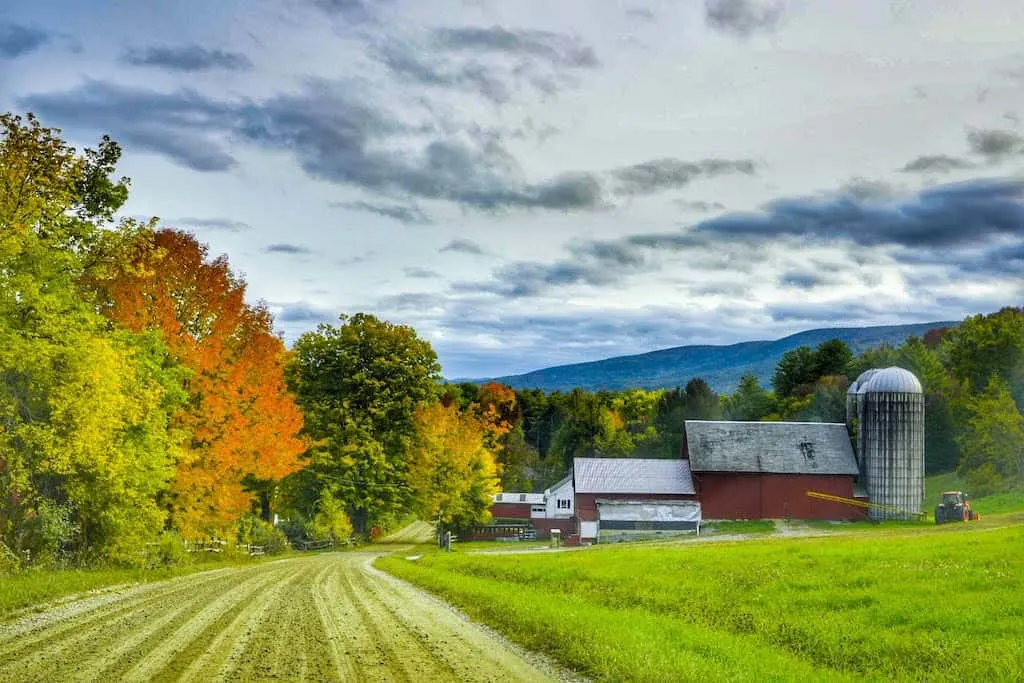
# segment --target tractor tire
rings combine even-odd
[[[942,507],[936,507],[934,513],[934,519],[936,524],[941,524],[945,521]]]

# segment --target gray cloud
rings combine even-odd
[[[994,129],[974,129],[967,132],[967,141],[972,153],[984,157],[991,162],[999,162],[1010,156],[1024,153],[1024,138],[1014,131]]]
[[[458,65],[449,61],[432,56],[417,50],[410,43],[387,43],[376,50],[376,56],[394,75],[403,81],[436,87],[451,88],[478,94],[497,104],[504,104],[512,98],[510,88],[504,79],[505,75],[476,62]]]
[[[782,16],[784,8],[781,2],[762,2],[758,0],[705,0],[705,21],[708,26],[715,30],[746,39],[757,32],[774,30]]]
[[[770,203],[759,213],[725,215],[698,224],[693,230],[694,235],[717,239],[742,237],[764,240],[787,236],[819,240],[846,239],[862,246],[894,245],[911,246],[950,246],[978,242],[998,236],[1022,236],[1024,229],[1024,180],[976,180],[933,187],[903,201],[884,204],[858,202],[848,197],[830,198],[783,198]]]
[[[893,185],[884,181],[873,180],[861,177],[854,177],[841,185],[839,189],[839,193],[849,196],[857,200],[863,201],[868,200],[885,200],[893,198],[896,194],[896,190]]]
[[[316,323],[332,321],[338,317],[337,313],[321,307],[310,304],[304,301],[289,303],[277,305],[278,311],[275,317],[278,322],[293,323]]]
[[[264,253],[271,254],[304,255],[308,255],[314,253],[312,249],[298,245],[287,243],[279,243],[266,246],[263,250]]]
[[[818,274],[805,271],[791,271],[783,274],[780,278],[780,284],[789,287],[806,290],[810,290],[828,284],[827,280]]]
[[[512,299],[537,296],[553,288],[570,285],[613,286],[632,274],[657,271],[662,266],[646,252],[693,252],[691,267],[706,271],[751,272],[754,263],[762,262],[769,246],[792,250],[797,245],[846,243],[864,248],[853,255],[864,265],[873,261],[872,248],[894,247],[897,260],[904,263],[931,263],[931,251],[950,259],[954,246],[960,263],[979,263],[991,273],[1015,268],[1019,251],[1006,246],[1024,244],[1024,179],[970,181],[933,187],[906,198],[881,202],[871,199],[857,199],[847,192],[822,196],[782,198],[767,204],[760,212],[727,214],[700,222],[686,230],[673,233],[640,233],[612,240],[568,244],[569,258],[550,263],[522,262],[497,268],[489,281],[456,283],[453,290],[460,293],[489,293]],[[1002,247],[978,261],[963,256],[962,248]],[[789,286],[809,286],[816,284],[794,272],[782,277]]]
[[[135,66],[156,67],[178,72],[197,72],[218,69],[233,71],[242,71],[251,69],[253,65],[249,59],[243,54],[216,49],[208,49],[196,44],[176,46],[153,46],[145,48],[129,48],[122,57],[122,62]]]
[[[209,99],[192,90],[182,90],[167,94],[87,80],[82,86],[65,92],[32,95],[19,100],[22,106],[62,125],[75,127],[93,134],[98,131],[110,131],[125,147],[162,154],[182,166],[201,171],[226,171],[236,166],[237,162],[226,150],[226,138],[232,129],[240,124],[240,113],[236,107]]]
[[[452,27],[436,29],[433,33],[433,43],[436,48],[449,51],[490,52],[538,58],[560,67],[593,69],[600,65],[594,50],[573,36],[548,31],[508,29],[498,26],[486,27]]]
[[[415,205],[390,204],[364,201],[360,200],[349,202],[331,202],[331,207],[370,213],[393,219],[406,224],[431,224],[432,220],[422,209]]]
[[[959,158],[946,155],[927,155],[917,157],[906,164],[901,170],[904,172],[910,172],[919,173],[923,172],[948,173],[952,171],[970,169],[975,167],[971,162]]]
[[[480,255],[485,253],[482,247],[477,243],[471,240],[463,238],[458,238],[451,241],[438,251],[442,253],[447,252],[462,253],[476,255]]]
[[[696,201],[691,201],[682,199],[678,199],[673,202],[684,210],[706,213],[713,211],[721,211],[727,209],[726,205],[720,202]]]
[[[430,269],[418,266],[410,266],[403,268],[403,273],[408,277],[418,279],[433,279],[441,277],[440,273]]]
[[[184,217],[167,221],[168,223],[188,227],[230,232],[244,232],[250,230],[252,226],[245,222],[224,218],[206,218]]]
[[[36,28],[10,23],[1,23],[0,28],[0,59],[14,59],[28,54],[38,49],[51,40],[50,34]]]
[[[660,158],[614,170],[611,175],[618,181],[617,192],[626,195],[648,194],[683,187],[699,177],[713,177],[728,174],[742,174],[751,175],[756,172],[757,164],[751,160],[705,159],[694,163],[673,158]]]

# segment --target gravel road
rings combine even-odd
[[[252,681],[257,680],[364,681],[541,681],[564,677],[538,658],[523,654],[432,597],[371,567],[379,552],[356,551],[282,560],[243,568],[215,570],[163,582],[106,590],[50,606],[41,611],[0,625],[0,681]]]

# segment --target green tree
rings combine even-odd
[[[979,315],[968,317],[958,326],[947,332],[942,342],[940,349],[953,376],[969,382],[972,391],[978,392],[986,387],[991,375],[996,374],[1007,384],[1019,409],[1024,410],[1024,308],[1008,308],[990,315]]]
[[[59,131],[42,127],[35,118],[0,115],[0,343],[0,537],[9,547],[51,553],[60,545],[70,545],[82,559],[100,558],[120,562],[137,562],[136,543],[155,537],[163,525],[164,513],[155,501],[165,489],[180,437],[168,428],[168,416],[183,399],[180,376],[157,338],[114,330],[99,314],[81,283],[90,274],[97,245],[132,227],[131,223],[111,231],[105,225],[127,197],[127,179],[109,179],[121,150],[106,137],[97,149],[79,154],[59,137]]]
[[[983,392],[969,399],[967,406],[967,419],[959,440],[962,454],[958,472],[970,485],[975,496],[1024,486],[1024,416],[1017,407],[1005,381],[997,375],[993,375]]]
[[[816,379],[816,361],[814,352],[809,346],[801,346],[785,353],[777,365],[772,381],[775,393],[780,398],[787,398],[798,393],[806,395]]]
[[[774,408],[774,399],[771,393],[760,386],[758,379],[755,375],[747,374],[742,377],[734,394],[723,399],[725,412],[729,419],[744,421],[760,421],[773,412]]]
[[[316,331],[304,334],[296,342],[288,372],[288,383],[305,415],[305,432],[315,443],[307,454],[318,487],[328,486],[344,505],[358,533],[366,533],[372,524],[401,510],[409,501],[409,490],[405,483],[407,450],[415,433],[414,415],[419,407],[434,398],[441,368],[429,343],[417,337],[413,329],[383,321],[363,313],[342,317],[340,326],[321,324]]]

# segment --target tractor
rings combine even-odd
[[[934,517],[937,524],[951,522],[980,520],[980,515],[973,510],[966,494],[960,491],[947,491],[942,493],[942,501],[935,507]]]

